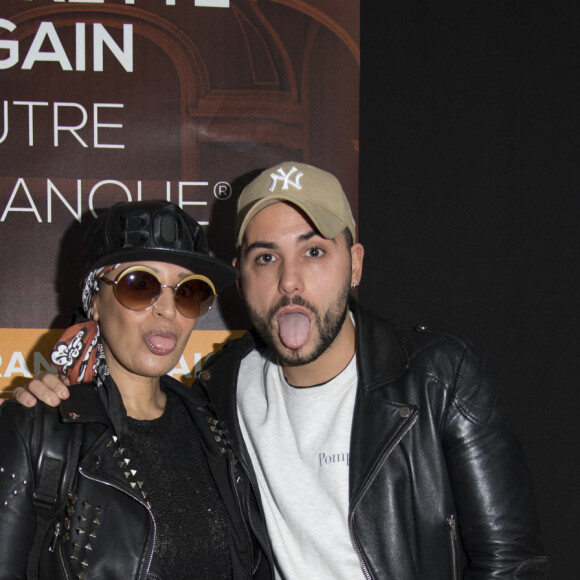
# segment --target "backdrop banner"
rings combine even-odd
[[[175,202],[205,226],[210,245],[217,257],[232,259],[235,202],[240,190],[258,171],[285,159],[308,162],[333,172],[341,181],[357,215],[360,45],[358,0],[15,0],[2,0],[0,13],[0,266],[2,273],[0,311],[0,388],[5,394],[29,379],[36,370],[48,368],[50,348],[80,303],[79,271],[83,234],[101,210],[119,201],[161,198]],[[213,349],[248,326],[243,307],[233,289],[225,292],[209,315],[202,319],[174,375],[191,382],[193,368]]]

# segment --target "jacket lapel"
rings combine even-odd
[[[396,335],[394,327],[362,308],[353,298],[349,304],[355,318],[356,326],[358,385],[351,434],[350,461],[350,496],[351,511],[355,509],[359,500],[372,483],[376,475],[392,451],[413,426],[417,417],[417,407],[397,395],[396,380],[405,370],[408,361],[407,356]]]

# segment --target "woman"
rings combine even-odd
[[[166,201],[119,203],[102,214],[87,232],[83,294],[84,319],[67,330],[56,346],[51,359],[72,382],[84,384],[71,389],[71,397],[56,410],[42,405],[30,409],[6,402],[0,410],[0,578],[169,579],[269,578],[269,567],[259,545],[239,516],[238,501],[253,501],[221,429],[201,393],[187,388],[166,375],[176,366],[199,317],[209,310],[218,291],[235,281],[235,269],[210,256],[200,225],[176,206]]]

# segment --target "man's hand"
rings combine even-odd
[[[53,407],[58,405],[62,399],[68,398],[69,394],[68,386],[71,386],[68,378],[61,374],[55,374],[44,371],[38,371],[31,382],[27,383],[24,387],[18,387],[14,389],[13,397],[20,403],[25,406],[30,407],[34,406],[38,399]]]

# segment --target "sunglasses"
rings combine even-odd
[[[189,275],[174,286],[162,284],[156,273],[152,270],[143,266],[134,266],[122,271],[113,281],[101,276],[100,280],[112,286],[115,297],[120,304],[128,309],[135,311],[149,310],[157,301],[163,288],[170,288],[173,292],[177,311],[185,317],[194,319],[202,316],[207,313],[212,306],[216,295],[215,287],[207,277],[200,275]]]

